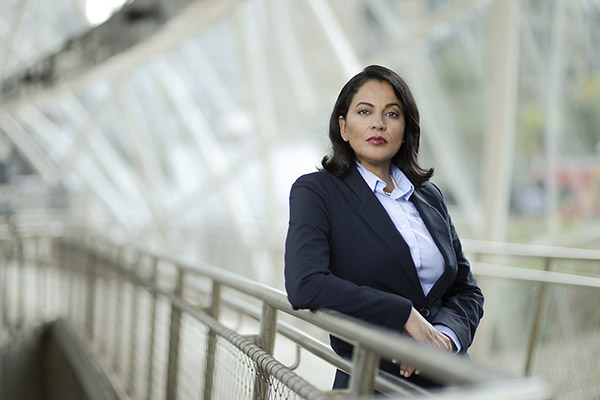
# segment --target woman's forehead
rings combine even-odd
[[[377,103],[391,104],[395,103],[401,107],[402,103],[396,94],[391,84],[385,81],[370,80],[364,83],[357,91],[354,95],[350,103],[351,104],[356,104],[361,102],[365,102],[374,104]]]

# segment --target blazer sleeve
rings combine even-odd
[[[307,309],[328,308],[399,331],[404,327],[412,308],[412,301],[398,295],[366,286],[361,286],[332,274],[330,267],[330,239],[333,218],[332,211],[333,204],[330,191],[326,184],[317,178],[318,173],[300,177],[293,186],[290,195],[290,218],[285,247],[285,285],[290,303],[296,309]],[[362,266],[348,265],[341,268],[358,268]],[[339,252],[345,249],[334,249]]]
[[[484,297],[471,271],[470,264],[464,254],[460,240],[451,219],[441,193],[435,185],[432,185],[438,193],[441,208],[449,224],[450,232],[457,263],[457,273],[454,282],[442,297],[442,307],[432,320],[432,324],[439,324],[444,325],[450,328],[456,333],[461,345],[461,353],[466,352],[468,348],[472,343],[476,329],[483,314],[483,309]]]

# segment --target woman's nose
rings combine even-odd
[[[381,130],[385,128],[385,126],[383,120],[380,118],[374,117],[371,123],[371,127],[374,129]]]

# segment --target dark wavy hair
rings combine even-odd
[[[334,175],[342,177],[348,173],[357,158],[349,143],[343,140],[340,133],[339,116],[346,118],[349,107],[355,95],[364,84],[372,80],[389,83],[392,87],[396,96],[400,100],[405,123],[404,142],[397,153],[393,156],[392,161],[405,175],[417,187],[430,179],[433,174],[433,168],[423,170],[418,161],[418,155],[420,136],[419,113],[416,103],[407,84],[398,74],[387,68],[375,64],[367,67],[348,81],[342,89],[338,97],[331,115],[329,125],[329,137],[332,147],[331,154],[326,156],[322,160],[323,168]]]

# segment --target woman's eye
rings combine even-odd
[[[360,115],[368,115],[370,114],[369,110],[363,109],[364,110],[359,110],[358,113]]]
[[[394,118],[395,119],[399,117],[398,113],[391,111],[387,113],[388,117]]]

